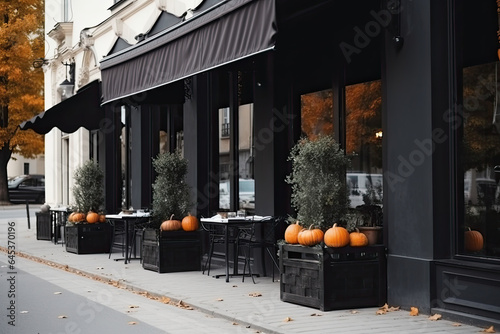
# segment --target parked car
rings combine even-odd
[[[383,180],[383,174],[350,173],[347,173],[346,178],[349,191],[350,207],[355,208],[360,205],[369,204],[382,204],[383,194],[382,190]],[[371,203],[366,203],[367,199]],[[368,198],[363,198],[364,196]]]
[[[45,203],[45,180],[44,175],[33,174],[31,175],[22,175],[14,177],[8,180],[8,186],[10,201],[14,203],[23,203],[27,201],[34,203]]]
[[[252,210],[255,208],[255,183],[254,179],[239,179],[239,206],[241,209]],[[222,180],[219,185],[219,207],[222,209],[229,209],[230,205],[229,200],[229,180]]]

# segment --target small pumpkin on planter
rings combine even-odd
[[[99,222],[99,214],[98,214],[95,212],[89,211],[86,216],[86,221],[89,223],[95,223]]]
[[[324,237],[324,234],[322,230],[317,228],[313,228],[313,225],[310,225],[309,229],[303,229],[298,233],[297,237],[298,243],[304,246],[313,246],[318,244],[322,242]]]
[[[298,235],[302,229],[302,225],[301,227],[298,221],[296,223],[292,224],[291,224],[286,228],[284,236],[285,237],[285,241],[290,244],[298,244]]]
[[[464,238],[464,243],[465,249],[466,251],[475,252],[482,250],[484,242],[482,234],[478,231],[472,230],[469,227],[468,229],[465,233]]]
[[[160,226],[160,230],[163,231],[176,231],[181,229],[182,228],[182,224],[181,221],[173,219],[174,215],[175,214],[172,214],[169,220],[164,221]]]
[[[368,244],[368,240],[367,236],[363,233],[360,232],[359,229],[355,228],[357,229],[349,234],[350,242],[350,246],[355,247],[360,247],[367,246]]]
[[[198,220],[196,216],[192,216],[189,212],[188,215],[182,219],[181,224],[183,230],[186,231],[195,231],[199,229],[199,224]]]
[[[349,232],[343,227],[339,226],[338,227],[336,222],[334,225],[325,232],[324,238],[324,242],[326,246],[331,247],[343,247],[349,244],[350,243],[350,239]]]

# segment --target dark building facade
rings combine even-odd
[[[149,207],[152,201],[151,185],[155,179],[150,160],[163,150],[181,149],[189,162],[189,183],[193,187],[197,215],[208,217],[221,209],[221,179],[229,183],[229,209],[234,212],[242,206],[239,196],[242,166],[255,183],[254,202],[247,207],[258,215],[294,215],[290,203],[290,190],[284,179],[291,169],[287,158],[291,148],[301,136],[314,136],[324,133],[332,134],[352,158],[353,166],[347,175],[354,188],[361,189],[361,179],[368,175],[373,182],[374,175],[383,175],[383,196],[373,197],[383,208],[384,243],[388,249],[387,302],[406,308],[414,306],[427,313],[440,313],[450,318],[484,324],[500,324],[500,227],[498,179],[494,166],[500,165],[500,144],[497,123],[498,74],[497,5],[494,0],[418,0],[355,1],[247,0],[217,1],[205,0],[189,20],[177,21],[165,14],[138,44],[113,53],[101,62],[103,97],[102,103],[107,118],[113,120],[116,131],[106,131],[102,162],[106,170],[106,206],[109,211],[119,211],[122,206]],[[251,105],[250,147],[243,160],[241,131],[246,131],[240,107]],[[481,248],[472,246],[469,230],[481,233]],[[351,202],[360,194],[352,191]]]

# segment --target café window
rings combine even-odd
[[[365,205],[382,207],[382,188],[383,184],[382,169],[382,115],[381,81],[366,82],[345,86],[345,143],[342,143],[347,155],[351,158],[351,169],[347,171],[346,178],[349,191],[350,207],[355,208]],[[320,135],[334,135],[334,128],[335,122],[333,108],[333,93],[331,89],[308,93],[301,96],[301,135],[312,139]],[[374,223],[382,224],[381,215],[380,220]]]
[[[462,102],[458,112],[459,122],[464,126],[458,128],[458,145],[456,156],[459,168],[457,179],[459,184],[458,189],[463,189],[463,195],[459,193],[458,208],[461,219],[458,228],[456,247],[457,253],[474,258],[489,259],[500,258],[500,104],[499,83],[500,65],[497,54],[498,44],[496,32],[499,28],[498,23],[497,6],[494,0],[490,0],[479,3],[471,0],[458,1],[462,7],[458,17],[462,20],[463,24],[457,38],[457,49],[460,54],[457,73],[459,85],[458,89]]]
[[[356,208],[361,206],[371,208],[382,207],[383,194],[382,189],[383,185],[382,164],[382,103],[381,80],[365,82],[347,86],[345,91],[346,101],[346,154],[351,157],[351,168],[347,173],[347,182],[349,191],[350,207]],[[382,225],[381,216],[377,215],[378,221],[372,223]],[[377,210],[380,214],[382,210]]]

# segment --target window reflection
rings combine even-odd
[[[333,93],[331,89],[305,94],[301,96],[301,130],[303,135],[311,139],[316,137],[321,134],[328,135],[333,135],[334,131],[333,100]]]
[[[462,155],[464,175],[463,179],[465,215],[463,233],[464,231],[464,241],[459,251],[468,255],[500,257],[500,192],[499,183],[500,175],[494,171],[494,167],[500,164],[500,110],[498,104],[498,62],[463,68],[463,118],[464,122],[462,146],[464,151]],[[471,247],[468,230],[479,232],[483,239],[482,247]]]
[[[238,151],[236,164],[230,160],[230,142],[232,134],[230,130],[230,108],[223,108],[219,109],[219,209],[228,210],[231,208],[230,195],[230,176],[237,172],[239,183],[239,203],[234,206],[238,209],[244,209],[249,214],[253,214],[255,209],[255,184],[253,172],[253,104],[240,105],[238,112]],[[237,170],[232,169],[237,165]]]
[[[367,206],[376,205],[381,207],[383,202],[382,151],[382,109],[381,80],[346,86],[346,152],[351,158],[351,169],[347,174],[347,178],[351,207]]]

